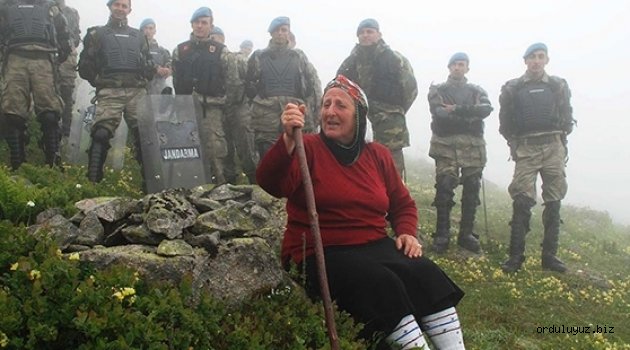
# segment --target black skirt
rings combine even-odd
[[[456,305],[464,297],[464,292],[434,263],[426,257],[410,258],[395,248],[395,241],[389,237],[367,244],[348,246],[325,247],[325,258],[327,275],[331,297],[337,304],[340,309],[349,313],[358,321],[366,325],[361,335],[368,338],[375,332],[390,334],[404,316],[413,314],[420,324],[420,318]],[[320,296],[315,256],[311,255],[305,259],[307,290],[311,296]]]

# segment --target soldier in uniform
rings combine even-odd
[[[289,45],[290,19],[284,16],[273,19],[268,29],[271,36],[268,46],[264,49],[255,51],[249,59],[246,82],[246,94],[252,103],[252,122],[255,135],[255,143],[260,159],[274,143],[282,132],[279,117],[287,103],[307,104],[307,111],[305,131],[313,131],[316,127],[315,123],[320,102],[317,96],[321,96],[321,83],[314,67],[309,61],[305,53],[299,49],[291,49]]]
[[[431,126],[432,134],[429,155],[435,160],[436,172],[436,194],[433,204],[436,208],[437,214],[436,228],[432,247],[435,252],[442,253],[447,250],[450,238],[450,213],[454,203],[454,190],[459,184],[463,185],[461,204],[461,220],[457,242],[459,246],[476,253],[480,252],[478,237],[473,231],[476,209],[479,203],[479,195],[483,169],[486,163],[486,155],[485,142],[483,137],[484,127],[483,121],[493,110],[487,94],[481,87],[468,83],[465,76],[469,70],[469,58],[467,54],[460,52],[453,55],[448,62],[449,75],[446,82],[430,87],[428,98],[432,120]]]
[[[100,182],[103,177],[103,167],[110,145],[110,141],[124,116],[125,120],[134,140],[134,150],[137,161],[142,164],[137,118],[141,114],[138,110],[139,102],[146,95],[148,82],[153,78],[155,71],[151,58],[147,39],[141,31],[128,25],[127,17],[131,11],[131,0],[108,0],[107,5],[110,11],[110,17],[106,25],[89,28],[83,41],[84,47],[80,55],[78,67],[80,76],[96,88],[96,110],[91,132],[92,141],[88,153],[88,179],[93,182]]]
[[[178,95],[193,95],[200,104],[203,114],[199,121],[200,134],[204,140],[204,153],[206,170],[206,174],[212,174],[214,178],[207,178],[209,182],[220,184],[225,183],[224,164],[227,153],[227,147],[223,123],[224,108],[226,103],[226,80],[229,74],[230,64],[230,53],[225,45],[212,39],[211,34],[214,27],[212,10],[206,7],[201,7],[194,12],[190,20],[192,31],[190,39],[179,44],[173,52],[173,80],[175,91]]]
[[[501,265],[504,272],[510,273],[520,269],[524,261],[525,237],[530,228],[531,208],[536,204],[536,180],[539,173],[542,179],[542,196],[544,208],[542,215],[544,234],[542,245],[542,268],[559,272],[566,272],[566,265],[556,257],[557,252],[560,226],[560,204],[567,191],[567,184],[565,170],[567,155],[567,135],[571,133],[574,122],[570,100],[571,95],[567,82],[562,78],[548,75],[544,68],[549,61],[547,45],[541,43],[535,43],[527,48],[523,57],[527,70],[523,76],[510,80],[502,86],[500,98],[500,133],[507,140],[515,166],[513,179],[508,189],[513,202],[513,208],[509,252],[509,259]]]
[[[388,147],[391,152],[398,170],[404,180],[404,163],[403,148],[409,146],[409,134],[406,124],[405,115],[418,95],[417,84],[411,65],[408,60],[403,56],[389,47],[382,38],[378,22],[370,18],[360,22],[356,33],[359,42],[338,69],[338,74],[343,74],[363,87],[370,102],[371,111],[368,117],[371,122],[374,140]]]
[[[66,60],[71,51],[66,21],[61,11],[55,3],[44,0],[10,0],[3,3],[0,9],[0,40],[5,46],[3,70],[2,109],[6,116],[6,130],[5,138],[9,146],[11,167],[15,170],[26,160],[27,121],[33,104],[35,113],[42,129],[42,139],[40,143],[43,149],[47,166],[53,166],[59,162],[59,143],[61,138],[60,119],[63,108],[63,102],[57,88],[57,65]]]
[[[153,79],[149,82],[148,89],[148,93],[152,95],[159,94],[167,87],[166,79],[171,76],[172,72],[171,65],[171,55],[169,51],[163,47],[160,46],[155,38],[156,32],[156,24],[154,20],[150,18],[147,18],[142,21],[139,28],[145,35],[149,43],[149,47],[152,60],[156,68],[156,74]]]
[[[77,10],[67,5],[65,0],[56,0],[57,5],[61,10],[67,21],[69,36],[70,36],[71,52],[67,60],[62,63],[59,67],[59,83],[60,93],[64,103],[64,109],[62,115],[62,133],[64,137],[69,137],[73,114],[73,109],[75,101],[75,84],[77,77],[77,73],[76,69],[77,63],[77,48],[81,42],[80,17]]]
[[[245,98],[245,81],[247,69],[247,61],[253,47],[253,43],[246,39],[240,46],[240,51],[229,54],[233,66],[230,70],[230,75],[226,81],[226,91],[227,99],[224,120],[224,125],[226,133],[227,149],[227,155],[225,159],[225,174],[227,182],[234,184],[238,182],[239,168],[243,171],[251,184],[256,184],[255,174],[258,157],[255,149],[254,140],[254,135],[251,124],[251,114]],[[223,32],[221,31],[222,39],[225,40]],[[240,160],[240,167],[237,161]]]

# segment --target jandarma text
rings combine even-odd
[[[548,326],[538,326],[535,331],[539,334],[570,334],[574,335],[588,333],[595,333],[614,334],[614,327],[606,325],[592,325],[580,326],[558,325],[552,325]]]

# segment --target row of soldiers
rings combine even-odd
[[[199,131],[204,134],[204,164],[216,183],[235,182],[234,152],[238,151],[246,175],[252,184],[257,163],[281,133],[279,116],[287,103],[305,104],[307,108],[307,131],[317,131],[321,89],[316,70],[302,51],[294,47],[289,17],[276,17],[267,29],[271,38],[267,47],[251,53],[251,43],[243,43],[241,52],[233,54],[226,47],[224,34],[213,22],[213,12],[205,6],[196,10],[190,20],[192,32],[189,39],[176,46],[172,56],[155,41],[155,22],[147,18],[141,25],[142,31],[128,26],[127,17],[131,10],[131,0],[108,0],[110,16],[107,25],[90,28],[83,41],[84,47],[78,62],[79,75],[97,89],[97,105],[89,153],[88,178],[95,182],[101,181],[110,139],[124,116],[135,141],[137,159],[141,162],[138,125],[138,102],[148,93],[169,93],[164,80],[172,74],[175,94],[192,95],[203,107],[204,117],[199,119]],[[536,178],[539,173],[543,181],[542,189],[544,234],[542,263],[544,268],[563,272],[566,268],[556,256],[560,221],[560,202],[566,194],[565,166],[567,138],[574,124],[570,102],[570,93],[566,80],[545,74],[545,66],[549,60],[547,47],[540,42],[530,46],[522,57],[528,69],[523,76],[508,81],[501,90],[500,131],[508,142],[516,165],[509,191],[513,199],[511,227],[510,258],[502,267],[507,273],[519,270],[524,260],[524,242],[536,196]],[[431,86],[428,96],[432,118],[432,139],[429,153],[436,163],[436,193],[434,202],[437,218],[432,248],[437,253],[446,252],[450,238],[450,217],[456,187],[462,183],[461,217],[457,244],[475,253],[481,252],[478,237],[473,228],[486,156],[483,121],[493,110],[486,92],[480,87],[466,81],[470,60],[464,52],[453,54],[448,63],[449,77],[445,83]],[[369,117],[375,141],[389,147],[402,179],[405,169],[402,149],[410,145],[405,116],[418,94],[417,84],[409,60],[384,43],[377,20],[367,19],[360,22],[356,34],[358,42],[337,71],[364,87],[370,103]],[[47,67],[66,60],[70,38],[59,19],[58,7],[45,0],[14,0],[2,23],[20,27],[17,18],[24,18],[26,4],[51,16],[34,17],[56,31],[56,42],[48,36],[22,38],[18,34],[9,39],[7,68],[27,61],[22,58],[35,58]],[[7,137],[14,169],[24,160],[22,136],[26,109],[12,109],[4,91],[3,104],[9,127]],[[33,88],[36,113],[44,129],[44,147],[49,165],[55,164],[53,154],[58,151],[54,124],[59,122],[60,104],[42,105]],[[5,80],[21,80],[6,69]],[[54,86],[52,72],[47,83],[47,87]]]

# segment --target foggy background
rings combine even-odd
[[[630,49],[627,45],[630,41],[630,2],[623,0],[598,1],[536,0],[525,1],[499,0],[413,2],[398,0],[381,1],[355,0],[334,1],[328,0],[259,1],[251,0],[208,1],[196,0],[132,0],[132,12],[129,17],[130,25],[137,28],[144,18],[151,17],[157,22],[157,41],[171,51],[179,43],[188,39],[190,32],[190,16],[198,7],[207,6],[214,10],[214,23],[225,31],[227,48],[236,52],[242,39],[251,39],[255,49],[266,48],[269,38],[267,29],[271,20],[279,15],[291,17],[291,29],[297,37],[297,47],[303,50],[317,69],[323,85],[334,76],[338,67],[356,43],[356,27],[362,19],[370,17],[377,19],[385,42],[408,58],[414,69],[419,88],[419,95],[407,116],[412,146],[405,149],[406,159],[419,158],[433,162],[427,155],[430,137],[430,117],[426,97],[430,84],[445,81],[448,74],[446,64],[451,55],[458,51],[465,51],[470,57],[469,82],[482,86],[488,93],[495,110],[486,120],[486,134],[488,162],[484,175],[486,179],[507,188],[513,172],[513,162],[508,162],[509,151],[505,142],[498,132],[498,97],[503,83],[524,73],[523,53],[531,43],[542,41],[549,47],[550,62],[546,68],[547,73],[565,78],[571,88],[574,117],[579,123],[569,138],[569,160],[567,171],[569,190],[565,203],[608,211],[618,223],[630,224],[630,212],[627,208],[630,195],[630,114]],[[66,0],[67,4],[77,9],[81,17],[82,37],[88,27],[105,24],[109,15],[105,0]]]

